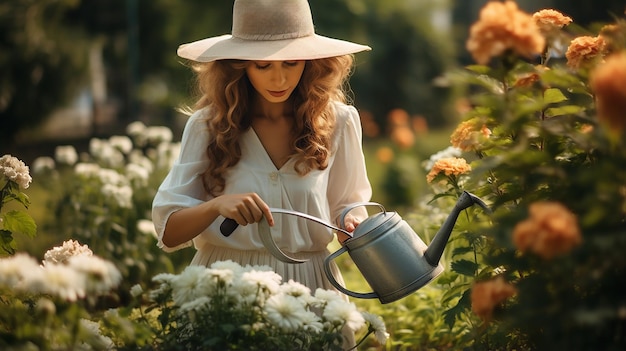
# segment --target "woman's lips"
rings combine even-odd
[[[275,97],[280,97],[286,94],[288,90],[283,90],[281,91],[269,91],[269,94]]]

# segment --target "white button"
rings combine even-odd
[[[270,173],[270,179],[273,181],[277,181],[278,179],[278,174],[277,172],[274,172]]]

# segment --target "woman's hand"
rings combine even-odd
[[[254,193],[247,193],[245,194],[231,194],[219,196],[211,200],[216,211],[223,217],[232,219],[240,225],[246,225],[259,222],[264,217],[266,218],[270,226],[274,226],[274,221],[268,205],[262,200],[258,194]]]
[[[359,225],[360,221],[355,217],[349,214],[345,216],[344,221],[344,229],[349,232],[352,233],[356,228]],[[350,236],[342,232],[337,232],[337,237],[339,242],[343,245],[343,243],[347,240],[351,238]]]

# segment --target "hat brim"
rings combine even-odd
[[[291,60],[309,60],[339,56],[372,50],[367,46],[315,34],[299,38],[280,40],[246,40],[227,34],[180,45],[177,52],[179,57],[199,62],[208,62],[225,59],[280,61]]]

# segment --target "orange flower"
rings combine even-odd
[[[382,163],[382,164],[386,164],[392,161],[394,157],[394,153],[392,149],[388,147],[382,147],[377,150],[376,154],[378,161]]]
[[[560,203],[544,201],[531,204],[529,210],[529,218],[518,223],[515,227],[513,233],[513,241],[515,245],[520,251],[525,252],[530,251],[546,259],[550,259],[554,257],[568,252],[573,248],[582,242],[582,236],[578,225],[576,216]]]
[[[545,45],[545,39],[541,34],[537,25],[529,14],[519,10],[517,4],[513,1],[490,1],[482,8],[478,21],[472,25],[466,47],[478,64],[487,64],[492,57],[499,56],[510,50],[519,55],[529,57],[543,52]]]
[[[540,76],[536,73],[531,73],[529,74],[528,74],[518,78],[514,84],[515,87],[529,87],[533,85],[536,82],[540,80]]]
[[[596,97],[596,107],[599,119],[609,127],[619,133],[623,132],[626,127],[626,51],[609,56],[606,61],[591,72],[590,85]]]
[[[594,37],[588,36],[581,36],[572,40],[566,52],[567,64],[571,69],[588,68],[602,61],[605,51],[606,42],[601,36]]]
[[[471,292],[471,304],[472,312],[479,316],[483,320],[488,321],[491,319],[494,308],[510,297],[517,293],[517,289],[512,285],[504,281],[503,277],[499,276],[496,278],[489,281],[474,283]]]
[[[481,144],[491,135],[491,131],[484,124],[479,128],[480,123],[478,119],[474,118],[463,122],[452,132],[450,139],[451,145],[464,151],[471,151],[479,149]]]
[[[462,158],[452,157],[438,159],[434,164],[432,168],[427,176],[427,182],[430,183],[442,172],[447,176],[453,175],[456,176],[463,174],[469,173],[471,170],[471,166],[467,164],[466,160]]]
[[[533,14],[532,17],[534,21],[539,27],[542,33],[550,33],[556,30],[560,29],[566,25],[568,25],[572,22],[572,18],[564,15],[558,11],[551,9],[544,9]]]
[[[415,138],[413,131],[407,126],[400,127],[396,127],[392,129],[391,134],[391,140],[396,144],[402,149],[408,149],[414,144]]]
[[[606,50],[607,54],[616,52],[622,49],[625,49],[624,45],[626,42],[626,21],[620,21],[615,24],[609,24],[602,27],[599,34],[606,42]]]
[[[363,133],[365,136],[373,138],[378,136],[380,132],[380,128],[376,122],[372,113],[368,111],[360,111],[361,122]]]

